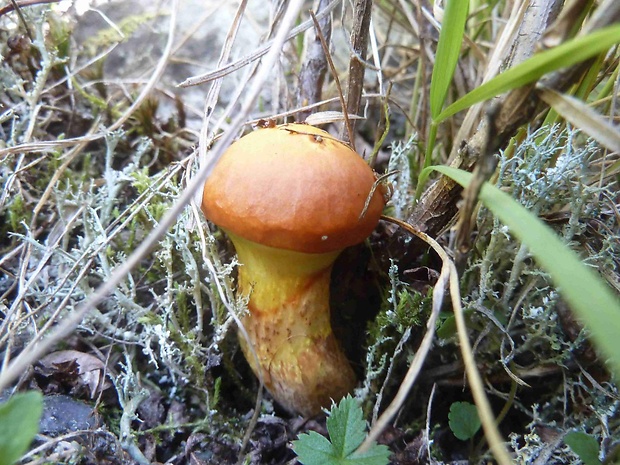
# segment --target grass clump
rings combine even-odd
[[[476,355],[484,376],[497,386],[506,385],[505,390],[498,389],[493,395],[506,401],[502,412],[518,412],[530,420],[522,434],[510,423],[512,443],[520,457],[541,455],[549,444],[544,440],[537,442],[548,428],[557,428],[558,435],[580,427],[595,435],[600,433],[600,414],[609,410],[616,401],[617,389],[608,373],[601,378],[600,370],[606,361],[598,357],[586,337],[588,333],[579,321],[574,318],[547,274],[536,265],[526,247],[513,239],[508,229],[483,208],[478,213],[477,235],[468,268],[462,275],[463,306],[470,309],[469,325]],[[607,242],[593,240],[601,231],[592,228],[593,222],[607,231],[617,231],[617,218],[611,216],[605,200],[615,188],[613,183],[602,185],[591,182],[596,176],[591,166],[601,155],[600,147],[572,128],[544,127],[528,134],[511,155],[500,158],[497,184],[508,192],[520,203],[547,221],[561,236],[567,247],[574,247],[580,250],[584,262],[599,269],[602,276],[609,276],[609,262],[618,264],[620,250],[616,247],[609,248]],[[619,427],[618,421],[605,424],[606,433]],[[619,237],[612,235],[612,242],[617,245]],[[580,247],[584,242],[590,245],[587,250]],[[594,382],[594,390],[585,387]],[[612,453],[609,447],[604,454]]]

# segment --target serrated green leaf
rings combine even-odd
[[[487,182],[481,189],[480,200],[502,223],[509,227],[511,233],[526,245],[542,269],[546,270],[564,298],[569,304],[571,308],[590,330],[594,341],[609,359],[611,369],[620,376],[620,324],[620,306],[618,298],[593,269],[584,265],[578,255],[563,243],[554,231],[510,196]],[[444,166],[437,166],[432,168],[450,177],[463,186],[467,186],[473,174],[455,168]],[[420,176],[428,176],[428,172],[423,172]]]
[[[298,456],[298,461],[304,465],[322,465],[335,463],[336,455],[333,447],[329,440],[314,431],[299,435],[299,439],[293,442],[293,450]]]
[[[365,436],[366,424],[363,418],[362,411],[356,400],[348,394],[338,405],[331,410],[327,423],[327,427],[330,437],[331,442],[338,457],[346,457],[352,453],[363,441]]]
[[[464,441],[472,438],[477,433],[481,426],[481,425],[476,406],[468,402],[456,402],[451,405],[448,417],[449,419],[449,426],[454,435],[459,439]]]
[[[363,453],[356,453],[355,451],[363,441],[366,433],[366,426],[361,408],[355,400],[349,395],[340,401],[339,405],[333,405],[327,420],[327,427],[332,442],[315,432],[300,435],[298,440],[293,441],[293,450],[298,456],[298,461],[304,465],[388,465],[390,452],[386,446],[375,444]]]
[[[17,461],[27,450],[34,437],[38,431],[39,423],[43,408],[43,399],[40,393],[32,391],[26,393],[14,395],[11,399],[0,405],[0,465],[11,465]]]
[[[375,445],[365,452],[360,454],[353,453],[346,463],[353,465],[386,465],[389,461],[391,453],[388,447],[384,445]]]
[[[599,449],[598,441],[592,436],[582,432],[571,432],[565,436],[564,441],[571,449],[574,453],[578,455],[584,465],[600,465],[601,463],[598,457]]]

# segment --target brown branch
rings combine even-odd
[[[364,82],[365,67],[364,63],[366,59],[370,23],[372,6],[372,0],[354,0],[354,15],[351,36],[352,55],[350,59],[347,92],[347,111],[351,114],[357,115],[359,111]],[[348,135],[343,131],[341,138],[352,143],[355,131],[355,120],[351,120],[351,131]]]
[[[61,0],[23,0],[19,1],[17,0],[13,0],[6,5],[0,8],[0,17],[15,10],[19,11],[20,8],[41,4],[52,3],[57,3]]]
[[[315,15],[311,13],[312,18],[315,23],[320,41],[322,47],[328,64],[336,85],[342,109],[342,114],[344,118],[345,126],[349,135],[353,134],[353,132],[347,106],[345,100],[339,78],[334,64],[329,51],[328,46],[319,28]],[[351,148],[355,151],[354,141],[352,139],[350,143]]]
[[[332,24],[331,15],[327,15],[318,22],[319,28],[315,27],[316,31],[313,39],[308,42],[305,60],[300,72],[299,77],[297,96],[297,106],[302,107],[309,106],[322,100],[322,90],[327,69],[327,61],[321,41],[321,35],[327,44],[331,42]],[[304,121],[309,115],[318,110],[318,107],[316,107],[298,113],[298,121]],[[317,13],[323,11],[329,3],[329,0],[320,0],[319,4],[317,8]]]
[[[467,260],[471,245],[471,233],[475,224],[475,212],[479,194],[485,182],[488,181],[495,171],[498,160],[495,156],[494,152],[489,151],[489,146],[493,145],[494,134],[491,132],[487,132],[486,142],[481,149],[481,158],[474,168],[472,180],[467,188],[463,191],[463,202],[456,228],[457,232],[454,250],[455,256],[455,263],[459,272],[463,271]],[[487,125],[491,129],[495,126],[492,124],[497,110],[496,106],[491,106],[485,114]]]

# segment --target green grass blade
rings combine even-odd
[[[443,121],[454,114],[482,101],[487,100],[508,91],[531,83],[548,73],[564,67],[572,66],[605,51],[615,44],[620,43],[620,23],[593,32],[587,35],[578,37],[553,48],[537,54],[476,88],[449,106],[433,119],[437,123]]]
[[[453,75],[459,58],[468,11],[469,4],[469,0],[447,0],[435,58],[435,62],[432,73],[430,91],[430,108],[433,119],[440,114],[444,104],[449,87],[452,81]]]
[[[620,377],[620,300],[603,281],[594,270],[584,265],[577,254],[564,244],[558,236],[538,218],[517,202],[511,196],[487,182],[480,191],[480,200],[497,218],[510,228],[511,233],[526,245],[540,266],[548,272],[563,298],[567,301],[571,308],[590,330],[593,339],[601,351],[608,359],[610,368]],[[463,186],[467,186],[473,174],[455,168],[444,166],[435,166],[431,168],[453,179]]]
[[[429,134],[425,151],[425,155],[423,168],[426,168],[430,166],[432,161],[432,156],[435,145],[438,127],[437,124],[431,122],[429,130]]]

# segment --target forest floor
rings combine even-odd
[[[235,295],[236,259],[230,243],[200,212],[199,192],[178,203],[221,140],[243,132],[234,122],[242,112],[245,133],[273,118],[279,123],[297,119],[300,112],[298,78],[311,46],[301,33],[287,41],[250,109],[244,100],[260,72],[261,46],[274,36],[284,11],[274,2],[248,2],[237,33],[231,28],[239,5],[225,1],[146,2],[135,0],[79,4],[43,4],[23,6],[24,21],[13,11],[0,15],[0,181],[0,346],[3,356],[0,401],[18,391],[40,391],[45,401],[39,432],[21,463],[128,464],[298,464],[292,443],[309,430],[328,436],[325,414],[309,419],[287,412],[262,389],[240,350],[234,319],[245,311],[244,300]],[[470,253],[459,265],[461,299],[475,358],[506,449],[518,463],[613,463],[620,455],[620,392],[606,364],[546,271],[486,208],[473,210]],[[454,258],[454,231],[448,222],[434,238],[447,257],[434,253],[430,243],[383,220],[365,244],[346,250],[337,260],[331,281],[332,324],[359,380],[354,396],[371,431],[405,383],[411,366],[423,349],[429,318],[438,317],[420,374],[377,442],[389,447],[394,465],[437,463],[491,463],[495,444],[482,431],[461,353],[458,324],[451,307],[454,293],[438,305],[433,291],[441,280],[446,257]],[[491,181],[547,224],[617,291],[620,256],[620,225],[617,158],[570,124],[543,125],[538,123],[520,128],[514,145],[497,153],[498,169]],[[390,174],[393,193],[385,213],[404,221],[415,211],[415,182],[425,156],[422,139],[430,125],[416,123],[430,110],[413,97],[416,73],[431,73],[415,61],[438,35],[428,20],[422,23],[420,47],[409,44],[408,11],[397,2],[376,2],[372,26],[385,57],[378,69],[369,55],[360,114],[353,143],[360,154],[372,156],[375,172]],[[330,51],[344,86],[350,55],[351,10],[349,4],[335,6]],[[318,117],[323,123],[339,116],[339,84],[328,71]],[[449,146],[464,120],[455,119],[438,132],[437,162],[448,162]],[[454,86],[461,93],[475,81],[464,63]],[[311,27],[307,4],[294,25]],[[224,70],[189,86],[179,84],[218,69]],[[343,129],[340,121],[326,126],[336,135]],[[227,63],[240,63],[239,69],[226,69]],[[391,107],[387,127],[384,109]]]

